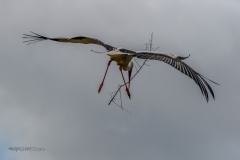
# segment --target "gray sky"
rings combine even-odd
[[[144,160],[148,159],[181,160],[240,160],[240,110],[239,99],[240,95],[239,86],[240,76],[239,72],[240,44],[240,1],[234,0],[204,0],[200,1],[176,0],[150,0],[146,1],[128,0],[95,0],[71,0],[67,1],[47,0],[1,0],[0,11],[1,26],[0,35],[0,129],[0,159],[7,160],[74,160],[78,159],[91,160]],[[100,46],[77,44],[67,44],[48,41],[41,42],[35,45],[26,45],[22,43],[22,33],[28,34],[32,31],[50,37],[65,37],[86,36],[97,38],[110,45],[136,50],[144,50],[144,46],[153,31],[154,35],[154,47],[159,47],[158,51],[164,51],[181,56],[191,55],[185,62],[201,74],[221,84],[218,86],[209,82],[215,92],[216,100],[210,99],[208,104],[195,82],[170,66],[158,61],[149,61],[150,66],[144,67],[132,82],[131,87],[132,100],[129,100],[124,90],[122,94],[123,98],[123,106],[133,114],[131,115],[114,105],[107,106],[110,97],[108,93],[116,90],[118,84],[122,84],[122,78],[115,63],[111,65],[103,88],[100,94],[96,93],[103,76],[109,57],[105,55],[93,53],[89,50],[106,51]],[[7,149],[14,146],[40,147],[47,150],[40,152],[27,151],[15,152]]]

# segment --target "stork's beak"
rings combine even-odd
[[[130,90],[130,83],[132,70],[130,70],[128,71],[129,83],[129,87],[128,87]]]

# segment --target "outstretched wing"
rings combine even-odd
[[[204,78],[216,84],[218,84],[217,83],[203,76],[195,71],[185,63],[181,60],[183,60],[189,57],[190,55],[187,57],[183,57],[172,55],[171,53],[157,52],[146,52],[142,51],[144,52],[137,52],[134,56],[140,59],[146,59],[157,60],[162,61],[170,65],[180,71],[184,74],[193,79],[197,84],[200,88],[208,103],[209,98],[208,96],[208,92],[206,88],[207,87],[211,94],[213,98],[214,99],[215,99],[213,90],[212,89],[209,84],[208,84]]]
[[[33,35],[22,34],[25,36],[22,38],[28,38],[31,40],[27,40],[22,43],[26,43],[30,44],[34,43],[32,44],[45,40],[50,40],[59,42],[63,42],[78,43],[89,44],[93,44],[100,45],[104,47],[109,51],[113,50],[115,47],[109,45],[104,43],[101,41],[100,40],[88,37],[78,36],[80,37],[66,38],[51,38],[43,36],[40,35],[33,32],[31,32]]]

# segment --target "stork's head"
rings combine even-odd
[[[130,87],[130,83],[131,77],[132,69],[134,65],[135,64],[131,61],[128,65],[128,71],[129,85],[129,89]]]
[[[132,71],[132,69],[134,65],[135,64],[131,61],[128,65],[128,71]]]

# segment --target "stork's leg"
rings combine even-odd
[[[102,82],[99,87],[98,93],[100,93],[101,90],[104,83],[105,78],[109,67],[112,61],[113,60],[109,60],[106,71],[105,72],[104,78],[103,78]]]
[[[131,96],[128,88],[126,84],[126,82],[123,75],[122,70],[122,66],[120,66],[119,69],[121,73],[124,83],[126,87],[126,91],[130,99],[131,99]]]

